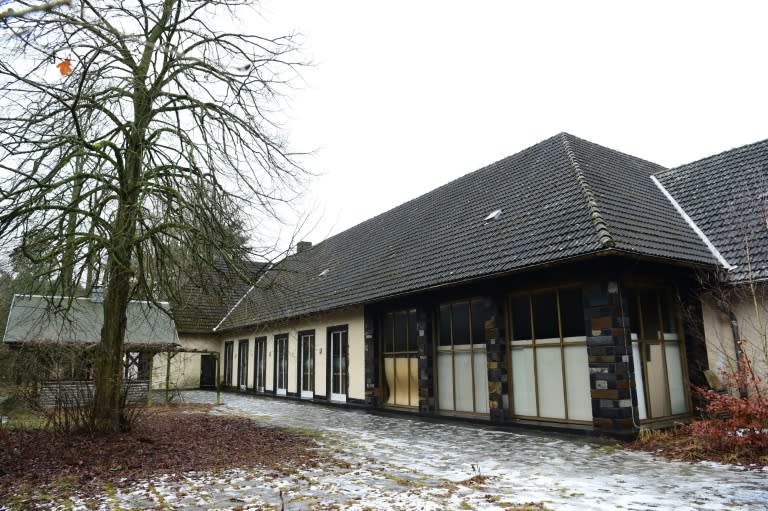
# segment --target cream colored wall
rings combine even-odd
[[[740,337],[748,341],[744,349],[752,364],[754,372],[765,381],[768,374],[768,346],[766,338],[768,331],[768,303],[758,297],[757,305],[752,298],[752,294],[747,292],[736,293],[729,299],[731,308],[738,322]],[[719,375],[724,371],[732,371],[735,367],[735,350],[733,336],[729,316],[717,309],[711,297],[706,296],[701,299],[709,367]]]
[[[178,352],[171,359],[170,384],[171,388],[186,389],[199,388],[200,382],[201,354]],[[211,336],[197,336],[181,335],[180,342],[183,348],[190,349],[213,351],[219,350],[220,342]],[[159,353],[153,357],[152,374],[152,389],[164,389],[166,384],[167,354]]]
[[[274,391],[274,387],[275,335],[288,334],[288,393],[297,393],[298,367],[298,332],[309,330],[315,330],[315,393],[322,396],[327,394],[327,364],[326,360],[327,350],[327,328],[346,325],[348,329],[349,357],[349,390],[348,398],[357,399],[365,399],[365,356],[363,307],[361,306],[350,310],[325,314],[267,329],[257,329],[245,334],[226,337],[225,341],[234,341],[233,370],[233,383],[237,382],[238,362],[238,340],[247,338],[249,342],[248,389],[252,388],[254,383],[254,359],[255,337],[267,336],[266,379],[265,386],[267,391]],[[219,347],[223,359],[224,354],[224,341]]]

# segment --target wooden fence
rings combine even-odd
[[[43,383],[39,396],[39,404],[43,407],[50,408],[58,406],[66,407],[83,406],[91,403],[94,392],[94,381],[48,381]],[[146,402],[149,389],[149,380],[130,380],[123,382],[123,390],[127,403],[141,403]]]

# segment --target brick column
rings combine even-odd
[[[433,341],[431,329],[431,316],[426,312],[419,309],[417,312],[417,343],[419,359],[418,361],[419,377],[419,413],[433,413],[435,409],[434,386],[434,380],[433,369],[434,365],[433,356]]]
[[[593,417],[593,423],[595,430],[616,434],[632,434],[635,430],[633,418],[637,419],[637,409],[636,394],[630,390],[634,383],[632,352],[628,317],[624,316],[617,281],[603,281],[584,288],[585,316],[588,335],[587,342]]]
[[[380,391],[378,379],[378,352],[376,344],[375,327],[375,318],[370,312],[366,312],[364,317],[365,367],[365,404],[376,408],[379,404]]]
[[[509,401],[506,357],[505,340],[503,332],[503,327],[496,318],[503,317],[498,315],[494,315],[485,322],[485,337],[487,360],[489,396],[490,419],[495,422],[503,422],[507,420],[509,415],[508,406]]]

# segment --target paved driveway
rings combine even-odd
[[[690,464],[666,461],[643,453],[629,452],[579,439],[533,433],[499,431],[471,425],[432,423],[410,418],[379,416],[356,410],[346,410],[254,396],[223,394],[224,406],[216,408],[217,413],[233,413],[278,426],[286,426],[316,433],[321,446],[354,465],[351,469],[324,467],[281,479],[272,474],[235,470],[216,477],[204,474],[190,475],[180,482],[155,481],[150,487],[114,497],[122,507],[156,505],[160,502],[169,507],[206,509],[219,508],[258,509],[262,506],[289,509],[503,509],[512,505],[538,501],[553,510],[614,509],[639,510],[768,509],[768,471],[747,471],[712,463]],[[216,395],[208,392],[185,392],[184,399],[191,402],[212,402]],[[473,477],[478,475],[486,477],[479,485]]]

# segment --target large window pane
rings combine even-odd
[[[655,290],[647,289],[642,289],[639,294],[639,298],[641,309],[643,330],[642,335],[642,339],[658,339],[658,333],[661,329],[661,324],[659,316],[659,311],[658,307],[657,294]]]
[[[417,328],[417,318],[415,309],[408,312],[408,340],[407,347],[408,351],[418,351],[417,340],[418,335]]]
[[[676,343],[665,343],[665,350],[671,406],[671,414],[682,414],[688,412],[687,402],[685,392],[683,374],[681,363],[682,357],[680,346]]]
[[[440,308],[440,329],[439,342],[440,346],[451,346],[451,326],[450,305],[442,305]]]
[[[574,420],[592,420],[592,414],[589,371],[588,368],[588,352],[586,346],[566,346],[564,349],[566,376],[567,397],[568,411],[568,418]]]
[[[663,330],[666,339],[676,339],[677,327],[677,313],[676,300],[671,290],[666,290],[661,293],[661,306],[662,312]]]
[[[471,301],[471,324],[472,344],[485,344],[485,321],[490,317],[488,304],[480,300]]]
[[[487,360],[485,348],[477,349],[473,352],[474,386],[475,396],[475,411],[479,413],[489,413],[489,398],[488,387]]]
[[[519,296],[511,299],[511,320],[512,326],[511,338],[514,340],[528,340],[532,339],[530,315],[530,305],[528,296]]]
[[[384,352],[390,352],[394,351],[393,337],[394,327],[394,315],[391,313],[389,313],[384,315],[382,330],[382,336],[383,348]]]
[[[582,296],[582,292],[579,287],[574,289],[568,289],[560,290],[559,294],[560,304],[560,313],[562,332],[563,337],[569,337],[586,336],[586,332],[584,316],[584,310]]]
[[[453,387],[453,353],[450,351],[440,351],[437,355],[438,383],[438,404],[441,410],[454,410]]]
[[[394,337],[395,335],[394,344],[394,352],[403,352],[407,351],[407,322],[408,320],[406,311],[400,311],[395,313],[395,317],[394,322],[395,326]]]
[[[536,402],[536,391],[533,368],[533,347],[527,347],[525,348],[512,348],[511,353],[512,362],[514,414],[522,416],[533,416],[537,415]]]
[[[554,292],[534,295],[532,299],[533,307],[534,331],[534,335],[536,339],[546,339],[559,338],[560,336],[558,327],[556,297]]]
[[[454,303],[451,308],[452,310],[452,325],[453,345],[464,345],[470,343],[470,330],[469,305],[466,301],[461,303]]]
[[[459,411],[474,412],[473,395],[473,380],[471,352],[454,352],[454,360],[455,400],[455,410]]]
[[[548,347],[544,348],[537,348],[536,352],[538,392],[539,400],[539,413],[541,417],[556,418],[566,418],[565,413],[565,401],[562,370],[561,353],[559,347]]]

